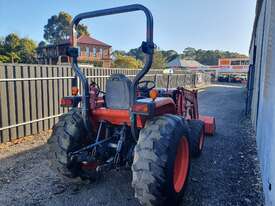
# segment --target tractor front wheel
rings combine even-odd
[[[188,125],[185,120],[180,117],[173,115],[165,115],[163,116],[156,117],[147,122],[145,126],[140,132],[139,139],[134,152],[134,159],[132,167],[133,176],[132,185],[135,191],[135,196],[142,205],[150,206],[157,205],[176,205],[182,196],[186,185],[189,172],[189,144],[188,140],[189,132]]]
[[[190,150],[191,156],[195,158],[200,156],[203,149],[205,138],[204,126],[204,122],[200,120],[188,120],[190,130],[189,134],[191,135],[189,136]]]

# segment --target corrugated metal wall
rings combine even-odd
[[[262,1],[257,1],[262,3],[261,9],[259,11],[256,15],[258,15],[256,28],[252,37],[251,52],[250,50],[251,62],[255,66],[253,92],[251,108],[251,117],[256,133],[257,143],[261,166],[263,185],[266,201],[266,205],[275,205],[275,44],[274,46],[275,38],[275,0],[264,0]],[[253,51],[256,45],[256,52]],[[255,62],[253,62],[253,57],[255,57]]]

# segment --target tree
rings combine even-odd
[[[15,63],[19,63],[21,59],[17,52],[10,52],[5,55],[6,56],[7,56],[9,60],[8,61],[8,62]]]
[[[88,27],[87,26],[83,24],[79,24],[77,27],[78,36],[85,35],[90,36],[90,33],[88,31]]]
[[[245,55],[234,52],[215,50],[207,50],[197,49],[190,47],[188,47],[184,49],[184,51],[180,54],[178,53],[174,50],[160,50],[159,48],[155,50],[154,58],[154,62],[153,63],[152,68],[157,69],[162,69],[166,67],[166,63],[167,63],[178,57],[185,59],[192,59],[206,65],[217,65],[218,63],[218,59],[221,58],[239,58],[248,57]],[[130,56],[134,58],[143,62],[144,64],[145,60],[145,55],[141,50],[140,48],[136,48],[134,49],[130,49],[128,52],[124,51],[119,51],[117,50],[112,53],[112,55],[117,56],[117,55]]]
[[[20,43],[20,39],[18,35],[14,33],[10,33],[12,34],[7,35],[4,40],[4,48],[6,52],[11,52],[16,50],[17,49],[18,49]]]
[[[8,57],[3,54],[5,53],[4,50],[5,52],[4,45],[4,38],[2,37],[0,37],[0,62],[3,63],[1,62],[6,62]]]
[[[115,59],[112,64],[112,67],[119,68],[132,68],[134,69],[141,68],[143,65],[141,61],[134,58],[133,57],[119,54],[119,55],[116,56]]]
[[[245,55],[234,52],[225,51],[215,50],[207,50],[197,49],[197,50],[191,47],[187,47],[183,52],[181,55],[181,58],[186,59],[193,59],[203,64],[208,65],[217,65],[218,63],[218,59],[221,58],[239,58],[248,57]]]
[[[5,55],[0,55],[0,63],[8,63],[9,61],[9,57]]]
[[[44,41],[40,41],[38,45],[38,47],[42,47],[46,46],[46,42]]]
[[[9,58],[9,62],[14,63],[20,61],[20,58],[18,52],[19,51],[20,39],[18,35],[14,33],[11,33],[5,37],[3,48],[4,48],[4,55]]]
[[[196,49],[191,47],[186,47],[188,48],[185,48],[182,54],[183,55],[185,59],[195,59],[196,57]]]
[[[151,67],[151,69],[164,69],[166,66],[166,61],[164,57],[163,56],[162,52],[157,49],[156,49],[154,53],[153,59],[153,63]]]
[[[0,42],[0,62],[4,62],[4,63],[8,62],[15,63],[34,63],[35,61],[35,53],[36,45],[34,41],[30,39],[26,38],[21,38],[16,34],[12,33],[3,38]]]
[[[122,56],[127,55],[127,54],[128,53],[122,50],[116,50],[112,52],[112,56],[116,57],[120,55],[124,55]]]
[[[167,63],[168,62],[169,62],[178,57],[179,55],[176,51],[172,50],[166,50],[168,51],[162,50],[160,50],[160,51],[165,59]]]
[[[127,54],[128,55],[134,57],[134,58],[143,62],[144,62],[145,56],[145,55],[142,51],[140,47],[139,48],[131,49],[130,50]]]
[[[36,57],[35,59],[36,51],[36,45],[34,41],[30,39],[26,38],[22,38],[21,40],[20,38],[19,49],[19,53],[18,51],[20,58],[20,62],[25,63],[32,63],[36,62]]]
[[[133,48],[135,49],[130,49],[128,52],[116,50],[111,54],[114,55],[119,54],[131,56],[138,60],[142,61],[144,64],[145,60],[145,55],[142,51],[141,48]],[[173,50],[166,50],[168,51],[158,49],[157,51],[160,52],[166,63],[174,59],[180,55],[175,51]]]
[[[5,55],[4,40],[4,38],[2,37],[0,37],[0,63],[5,63],[9,61],[9,57]]]
[[[68,39],[70,35],[70,26],[72,19],[71,15],[63,11],[61,11],[58,15],[54,15],[49,18],[47,23],[44,27],[44,39],[50,43],[55,44]],[[78,36],[85,34],[86,35],[90,35],[88,31],[88,27],[82,24],[79,24],[77,28],[77,32]]]

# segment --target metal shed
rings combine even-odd
[[[250,46],[250,63],[247,99],[247,112],[251,117],[254,128],[256,132],[256,136],[258,151],[260,162],[265,200],[266,205],[275,205],[275,81],[273,80],[275,77],[275,0],[257,0],[256,14]]]

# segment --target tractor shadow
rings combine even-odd
[[[116,171],[111,171],[101,176],[100,179],[94,182],[84,181],[78,179],[71,181],[64,180],[54,173],[49,167],[49,161],[48,157],[49,149],[47,144],[42,144],[42,145],[8,156],[5,154],[6,157],[0,159],[0,205],[102,205],[106,206],[110,205],[139,205],[137,201],[135,200],[133,191],[131,187],[131,172],[126,170]]]

